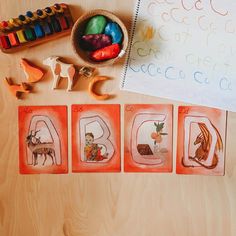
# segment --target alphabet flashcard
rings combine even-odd
[[[106,104],[87,104],[85,105],[72,105],[72,172],[120,172],[120,105]]]
[[[176,171],[179,174],[190,174],[213,175],[224,175],[225,149],[226,123],[226,111],[211,108],[196,106],[180,106],[178,112],[178,125],[177,148]]]
[[[131,104],[126,104],[124,114],[125,129],[124,132],[124,168],[125,172],[172,172],[172,126],[173,106],[171,105]]]
[[[19,126],[19,166],[21,174],[39,174],[46,173],[57,174],[68,173],[68,159],[67,120],[67,106],[20,106],[18,110]]]

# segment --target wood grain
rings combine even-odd
[[[226,173],[225,177],[189,176],[170,174],[75,174],[61,175],[20,175],[18,168],[18,138],[17,109],[18,105],[41,105],[64,104],[68,105],[82,103],[101,103],[90,98],[87,92],[88,80],[84,79],[79,79],[74,92],[65,92],[66,83],[61,83],[63,88],[52,92],[52,75],[49,69],[43,81],[35,85],[35,93],[26,96],[24,100],[18,101],[8,93],[2,80],[0,84],[0,224],[0,236],[131,236],[197,236],[201,235],[228,236],[236,236],[236,157],[236,113],[229,113],[228,118],[226,161]],[[4,80],[5,76],[11,77],[17,82],[23,82],[25,77],[19,65],[20,58],[27,58],[41,66],[43,59],[55,54],[65,58],[70,62],[81,65],[72,50],[68,36],[48,43],[10,55],[0,54],[0,79]],[[174,158],[176,151],[177,106],[177,102],[119,91],[119,81],[123,60],[114,66],[99,69],[100,75],[112,75],[113,79],[104,84],[103,91],[117,95],[111,100],[106,103],[175,103],[174,122]],[[98,1],[92,0],[81,1],[72,0],[65,3],[72,4],[72,15],[76,18],[83,12],[97,8],[104,8],[115,13],[129,26],[134,1],[102,0]],[[36,1],[31,0],[17,1],[10,0],[1,2],[0,9],[1,20],[16,16],[29,10],[33,10],[53,4],[55,2],[46,0]],[[69,164],[71,163],[71,148],[69,144]],[[69,122],[69,143],[71,126]],[[122,140],[122,154],[123,152],[123,138]]]

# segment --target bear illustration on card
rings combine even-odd
[[[68,169],[67,164],[67,106],[19,106],[19,148],[20,168],[20,172],[24,174],[49,173],[67,173]]]
[[[125,171],[132,172],[170,172],[172,169],[172,105],[146,105],[139,104],[133,105],[129,105],[125,105]]]
[[[226,116],[226,112],[217,109],[201,107],[183,107],[179,107],[179,120],[178,139],[177,162],[176,169],[177,167],[177,173],[184,174],[195,174],[218,175],[224,175],[224,161],[225,139]]]
[[[120,110],[119,105],[72,105],[72,156],[73,162],[72,166],[73,172],[111,172],[120,171],[120,116],[119,118]]]

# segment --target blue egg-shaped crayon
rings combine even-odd
[[[117,44],[121,43],[123,36],[123,35],[122,31],[120,27],[117,23],[113,22],[110,22],[106,25],[104,33],[107,35],[111,36],[112,40],[113,45],[114,44],[119,43]]]

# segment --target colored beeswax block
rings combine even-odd
[[[60,32],[61,31],[61,27],[58,21],[55,17],[51,17],[51,23],[54,31],[56,32]]]
[[[112,40],[111,40],[110,36],[103,34],[89,34],[91,35],[86,35],[82,36],[80,43],[81,47],[86,50],[91,51],[96,50],[102,48],[103,48],[112,44]]]
[[[18,46],[19,45],[19,41],[15,33],[12,33],[8,34],[8,36],[11,46]]]
[[[107,24],[105,28],[105,32],[103,32],[107,35],[111,36],[112,40],[113,45],[114,44],[117,43],[121,43],[123,36],[122,31],[120,27],[117,23],[113,22],[111,22]]]
[[[95,16],[91,18],[90,19],[87,24],[85,30],[85,35],[90,34],[101,34],[103,32],[106,25],[107,21],[105,17],[101,15],[96,15],[98,16]]]
[[[16,32],[16,34],[18,38],[20,43],[24,43],[28,41],[25,39],[25,36],[23,30],[20,30]]]
[[[43,30],[46,35],[49,35],[53,33],[52,27],[50,23],[46,22],[42,24]]]
[[[112,44],[112,45],[99,49],[95,51],[91,52],[90,57],[92,60],[97,61],[101,61],[110,59],[114,58],[118,56],[120,52],[120,48],[119,44]]]
[[[26,28],[24,32],[26,37],[27,41],[31,41],[35,40],[35,36],[34,32],[32,28]]]
[[[66,17],[62,16],[60,17],[59,18],[59,22],[62,29],[65,30],[69,28],[69,23]]]
[[[0,37],[0,42],[1,46],[5,49],[7,49],[11,47],[9,40],[7,36],[4,35]]]
[[[40,24],[36,24],[34,27],[35,34],[37,38],[40,38],[45,36],[45,34],[43,30],[41,25]]]

